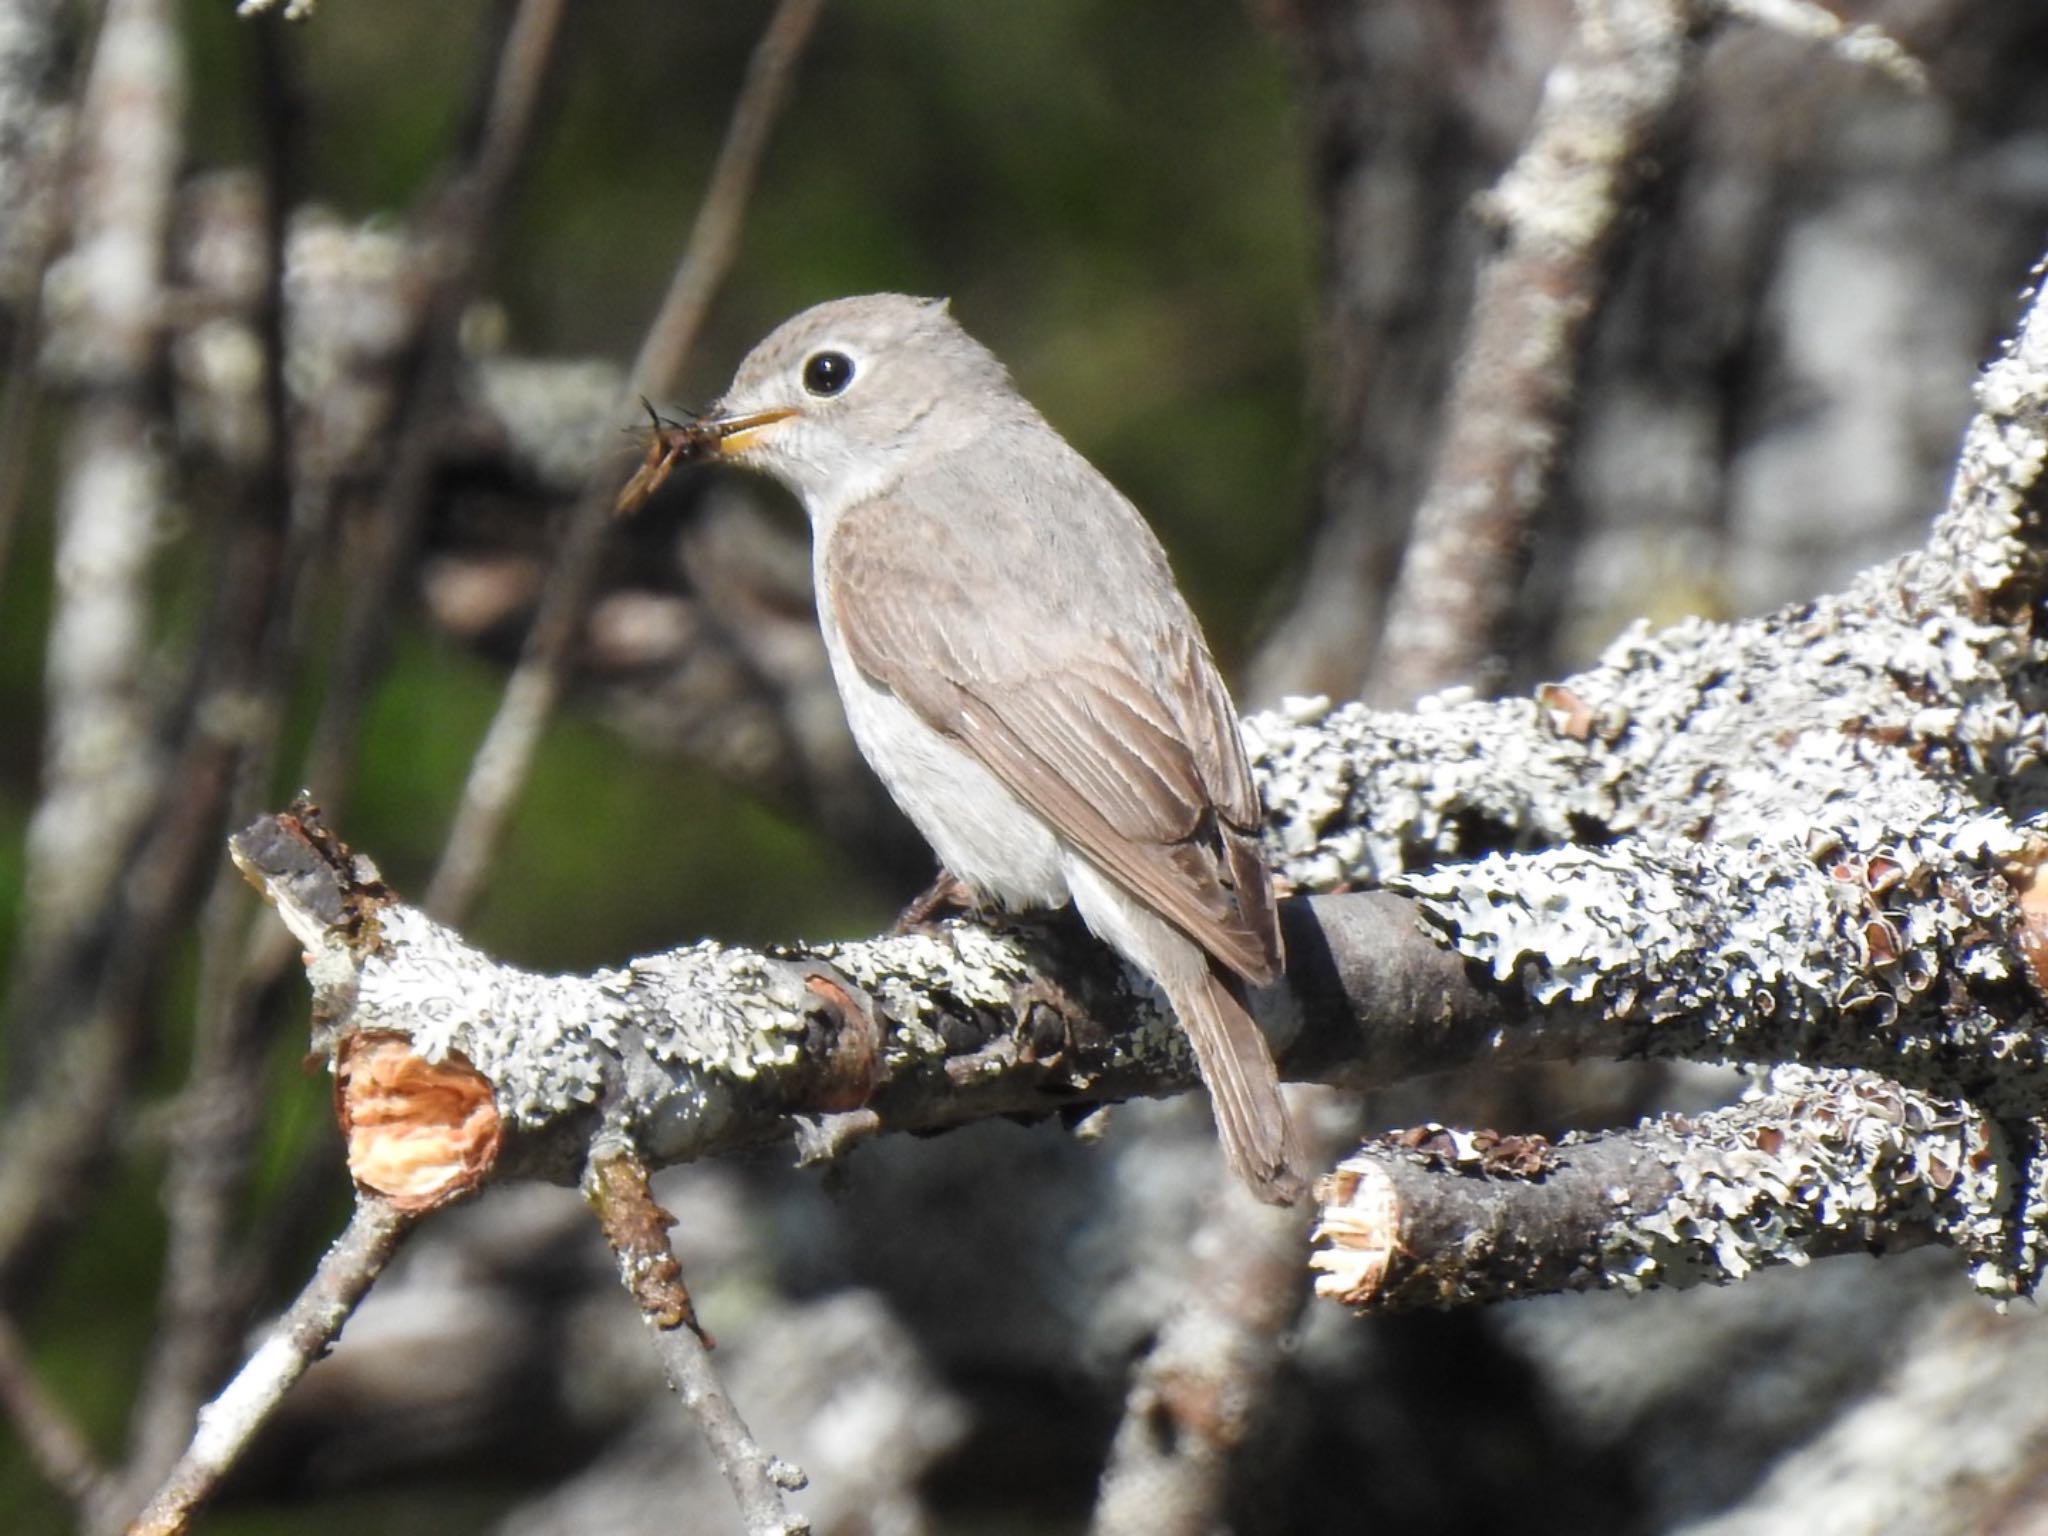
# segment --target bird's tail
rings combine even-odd
[[[1229,1166],[1259,1199],[1275,1205],[1294,1205],[1304,1192],[1303,1155],[1279,1090],[1278,1075],[1265,1037],[1246,1008],[1233,983],[1204,964],[1199,982],[1176,990],[1172,999],[1181,1023],[1192,1044],[1201,1075],[1210,1096],[1222,1146]]]

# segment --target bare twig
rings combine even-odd
[[[1377,699],[1397,704],[1455,682],[1486,682],[1517,597],[1532,519],[1548,501],[1571,423],[1585,344],[1633,191],[1650,168],[1649,147],[1689,80],[1687,60],[1699,8],[1694,0],[1583,0],[1566,53],[1551,71],[1530,143],[1489,199],[1506,246],[1482,273],[1470,333],[1446,407],[1443,438],[1388,609],[1373,691]]]
[[[514,180],[532,138],[543,83],[554,55],[566,0],[520,0],[497,60],[478,144],[470,163],[442,195],[425,220],[427,243],[441,259],[439,278],[420,307],[414,371],[394,399],[390,417],[395,433],[377,515],[370,529],[303,780],[318,787],[328,804],[345,804],[358,745],[359,722],[386,648],[392,606],[426,513],[448,413],[456,397],[460,358],[459,321],[473,298],[487,252],[504,212]]]
[[[0,1408],[12,1422],[37,1469],[49,1483],[76,1505],[85,1524],[96,1522],[110,1479],[85,1437],[62,1406],[47,1394],[33,1367],[26,1346],[10,1317],[0,1312]]]
[[[629,392],[658,398],[672,391],[693,350],[711,301],[731,265],[758,168],[804,48],[824,0],[780,0],[753,52],[722,144],[680,261],[631,371]]]
[[[374,1196],[362,1196],[348,1226],[328,1251],[307,1284],[238,1373],[199,1415],[198,1426],[186,1451],[130,1529],[130,1536],[173,1536],[186,1530],[193,1514],[208,1499],[295,1382],[331,1346],[412,1225],[412,1219]]]
[[[477,753],[424,902],[430,910],[453,918],[468,910],[481,888],[548,721],[566,683],[573,648],[596,576],[615,491],[610,464],[598,464],[570,515],[518,665]],[[732,264],[743,216],[770,133],[823,0],[781,0],[756,47],[721,149],[685,248],[630,374],[621,412],[635,397],[668,393],[689,356],[711,298]]]
[[[767,1453],[752,1436],[709,1363],[710,1341],[699,1327],[666,1234],[674,1220],[653,1200],[645,1167],[625,1148],[596,1151],[589,1164],[583,1185],[618,1261],[621,1280],[643,1311],[669,1383],[698,1425],[740,1508],[749,1536],[805,1536],[810,1522],[786,1510],[782,1493],[804,1487],[803,1473]]]

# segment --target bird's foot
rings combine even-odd
[[[951,873],[942,869],[934,883],[901,911],[890,930],[891,936],[930,931],[942,917],[972,913],[979,909],[972,889]]]

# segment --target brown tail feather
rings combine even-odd
[[[1209,1092],[1222,1145],[1230,1167],[1259,1199],[1275,1205],[1292,1205],[1304,1194],[1303,1156],[1280,1093],[1277,1074],[1265,1037],[1228,981],[1205,967],[1202,984],[1171,1000],[1193,1046],[1200,1072]]]

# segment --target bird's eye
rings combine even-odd
[[[815,353],[806,360],[803,366],[802,378],[805,389],[813,395],[824,397],[834,396],[844,391],[853,379],[855,370],[852,359],[843,353],[829,350]]]

